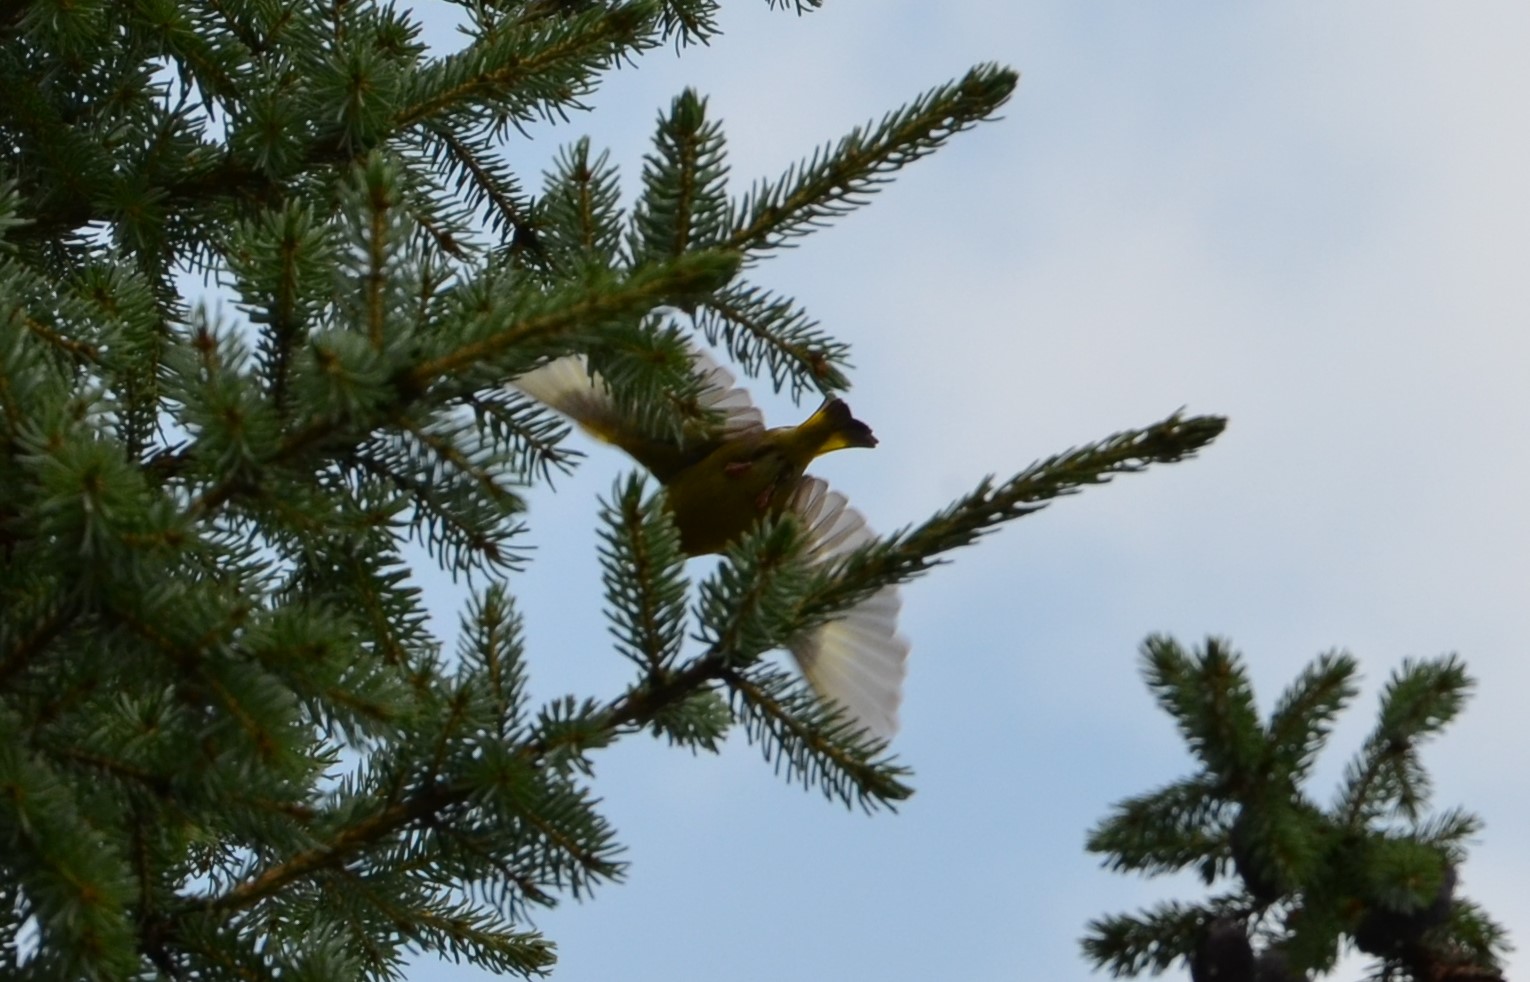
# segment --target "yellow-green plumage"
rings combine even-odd
[[[603,379],[590,372],[583,357],[560,358],[513,381],[516,388],[576,421],[597,439],[619,446],[650,471],[666,488],[667,502],[687,555],[720,552],[766,515],[792,511],[808,531],[808,557],[823,563],[874,540],[862,516],[838,494],[804,471],[820,455],[848,447],[874,447],[877,442],[869,427],[855,418],[842,400],[830,399],[800,425],[766,430],[761,415],[725,370],[700,351],[691,352],[701,383],[697,406],[717,423],[690,431],[684,441],[644,433],[620,413]],[[888,586],[824,624],[793,640],[789,648],[814,688],[874,735],[887,738],[895,732],[909,643],[897,632],[898,588]]]
[[[778,514],[785,509],[811,461],[824,453],[848,447],[873,447],[877,443],[868,426],[854,418],[845,402],[833,398],[799,426],[777,428],[728,440],[699,462],[666,480],[668,503],[680,533],[682,547],[690,556],[719,552],[768,514]]]

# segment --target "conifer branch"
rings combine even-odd
[[[729,681],[747,705],[758,711],[761,724],[779,734],[767,748],[805,747],[807,758],[780,757],[791,773],[822,784],[848,803],[853,800],[867,808],[900,800],[912,793],[901,780],[908,772],[885,761],[872,761],[869,755],[876,749],[841,721],[837,725],[813,725],[826,712],[793,681],[780,676],[739,674],[731,667],[737,660],[735,654],[715,646],[679,669],[647,678],[591,717],[598,731],[606,735],[590,742],[600,745],[621,732],[638,730],[716,681]],[[426,785],[335,832],[324,844],[298,853],[193,908],[213,913],[246,909],[299,880],[348,863],[361,854],[384,846],[405,828],[425,826],[480,792],[475,786]],[[515,746],[512,756],[524,766],[534,766],[556,754],[558,745],[541,736]]]
[[[588,85],[583,80],[624,54],[652,45],[649,35],[655,24],[657,11],[651,2],[639,0],[555,21],[543,21],[537,31],[523,31],[508,27],[424,69],[394,121],[401,130],[424,123],[448,122],[456,112],[480,114],[488,107],[508,120],[533,119],[532,106],[546,116],[575,101]]]
[[[410,417],[397,417],[397,427],[413,438],[412,442],[438,462],[440,471],[450,469],[468,480],[490,500],[507,505],[517,500],[515,494],[501,482],[497,466],[500,462],[496,456],[484,455],[482,459],[475,459],[463,450],[459,441],[460,433],[449,431],[442,433],[433,432]],[[438,477],[438,467],[421,467],[432,478]]]
[[[669,671],[679,655],[686,631],[687,580],[682,572],[685,560],[678,534],[660,495],[642,501],[643,481],[635,475],[613,490],[612,500],[603,506],[599,550],[611,629],[616,638],[618,650],[651,677],[658,677]]]
[[[1150,638],[1144,646],[1144,674],[1202,766],[1201,772],[1160,791],[1121,802],[1092,833],[1088,845],[1114,869],[1162,873],[1196,864],[1208,885],[1234,872],[1236,892],[1210,896],[1198,904],[1166,903],[1138,915],[1115,915],[1091,922],[1082,947],[1095,966],[1126,975],[1161,971],[1182,957],[1199,979],[1256,977],[1281,965],[1277,980],[1332,970],[1346,942],[1379,959],[1381,975],[1419,980],[1501,978],[1502,930],[1456,891],[1455,867],[1464,857],[1464,839],[1478,827],[1475,817],[1454,809],[1429,820],[1417,813],[1424,797],[1407,798],[1408,789],[1428,786],[1422,768],[1382,734],[1433,731],[1457,710],[1470,681],[1455,656],[1403,666],[1384,692],[1380,725],[1349,770],[1335,807],[1325,812],[1307,800],[1295,783],[1330,734],[1333,717],[1353,694],[1354,661],[1346,655],[1324,655],[1308,666],[1280,700],[1268,730],[1249,734],[1252,697],[1238,659],[1226,644],[1213,639],[1192,657],[1169,638]],[[1207,753],[1204,743],[1219,739],[1241,749]],[[1388,815],[1386,805],[1400,802],[1408,806]]]
[[[467,798],[470,792],[466,789],[448,789],[432,787],[422,789],[404,801],[389,805],[340,829],[323,844],[297,853],[225,891],[188,906],[185,913],[224,913],[246,909],[278,892],[290,884],[324,870],[342,865],[361,852],[382,845],[399,830],[409,825],[422,823]]]
[[[539,252],[549,258],[552,268],[566,272],[577,272],[585,268],[610,269],[619,265],[621,244],[620,233],[621,211],[618,175],[605,151],[592,158],[589,139],[582,138],[559,152],[554,171],[547,175],[539,208],[536,238]]]
[[[635,264],[682,255],[693,249],[714,247],[725,235],[729,218],[726,191],[725,145],[720,125],[706,117],[706,101],[688,88],[673,100],[669,114],[661,118],[654,140],[654,151],[644,158],[643,189],[633,213],[630,251]]]
[[[1113,870],[1155,873],[1174,872],[1200,861],[1219,844],[1219,829],[1226,806],[1222,782],[1206,777],[1198,776],[1175,782],[1155,792],[1127,799],[1114,806],[1112,815],[1090,832],[1086,847],[1090,852],[1107,855],[1106,865]]]
[[[1359,664],[1347,653],[1330,653],[1323,655],[1306,667],[1295,683],[1285,692],[1270,718],[1267,728],[1270,751],[1269,767],[1294,781],[1305,777],[1318,752],[1326,741],[1335,719],[1358,692],[1354,680]]]
[[[923,525],[893,538],[907,577],[929,565],[927,558],[971,543],[996,525],[1032,513],[1053,499],[1076,493],[1086,486],[1106,483],[1118,475],[1140,472],[1152,464],[1173,463],[1192,457],[1222,433],[1227,420],[1214,416],[1183,417],[1177,414],[1143,429],[1124,431],[1107,439],[1047,458],[997,486],[987,479],[975,490]]]
[[[662,35],[666,39],[674,37],[678,48],[683,48],[692,44],[707,44],[719,31],[716,21],[716,12],[719,6],[718,0],[662,0],[661,6],[662,12],[660,23]]]
[[[461,402],[473,412],[475,425],[489,434],[495,445],[511,447],[511,460],[515,473],[527,483],[537,479],[551,482],[553,470],[569,474],[582,453],[563,444],[571,428],[560,418],[544,412],[536,405],[519,401],[506,390],[492,390],[482,393],[468,393]]]
[[[361,439],[368,431],[386,421],[393,407],[407,406],[443,377],[467,376],[494,359],[524,347],[551,342],[572,332],[717,288],[733,274],[738,260],[730,254],[700,253],[677,258],[671,262],[634,271],[629,277],[595,288],[590,283],[526,303],[518,309],[496,311],[485,320],[487,329],[451,350],[402,370],[396,378],[392,406],[380,405],[361,421],[332,416],[318,418],[285,438],[262,464],[268,467],[281,467],[321,446],[332,446],[337,438]],[[195,521],[211,513],[237,494],[250,490],[243,474],[224,479],[202,493],[186,509],[187,518]],[[182,460],[197,453],[195,443],[178,455]],[[177,469],[174,461],[161,462],[160,471]],[[463,390],[467,393],[480,386],[470,383]]]
[[[801,598],[802,586],[798,556],[805,544],[801,529],[792,521],[765,522],[728,549],[725,562],[701,584],[698,607],[701,640],[709,646],[709,652],[724,656],[734,665],[748,665],[791,633],[790,619]]]
[[[427,140],[439,150],[433,159],[445,161],[471,181],[472,189],[466,196],[469,207],[484,207],[491,227],[502,234],[530,227],[529,203],[521,201],[520,187],[508,169],[486,158],[485,154],[445,127],[431,125],[424,128]]]
[[[601,709],[598,718],[602,730],[613,735],[641,729],[650,722],[722,678],[730,658],[726,651],[713,648],[697,656],[676,670],[647,678]],[[536,744],[533,749],[538,755],[552,748]]]
[[[230,912],[249,908],[298,881],[329,869],[342,866],[368,851],[387,846],[403,829],[426,826],[481,792],[477,786],[428,784],[412,791],[401,800],[389,803],[333,832],[323,844],[299,852],[223,892],[186,908],[186,912]],[[711,652],[678,671],[636,686],[596,716],[600,731],[611,735],[627,728],[640,728],[666,707],[682,700],[722,674],[726,667],[721,653]],[[536,738],[517,745],[511,753],[520,766],[533,766],[557,753],[557,742]]]
[[[980,65],[958,80],[927,92],[873,126],[857,127],[832,146],[823,146],[808,159],[792,167],[779,181],[759,181],[735,208],[731,235],[722,245],[755,256],[788,245],[792,238],[802,236],[865,204],[871,194],[890,181],[892,174],[942,145],[949,137],[991,117],[1017,87],[1018,74],[994,65]]]
[[[840,611],[884,585],[911,580],[941,563],[940,554],[970,544],[999,525],[1041,510],[1053,499],[1075,493],[1089,485],[1107,483],[1117,475],[1136,473],[1155,463],[1171,463],[1192,457],[1224,431],[1226,419],[1214,416],[1184,417],[1176,414],[1146,428],[1121,432],[1103,441],[1064,452],[1032,465],[1000,485],[986,477],[977,488],[919,526],[893,534],[878,545],[848,556],[831,582],[823,583],[803,610],[809,621]]]
[[[1188,746],[1207,769],[1226,788],[1242,791],[1260,771],[1266,742],[1253,699],[1252,689],[1239,655],[1217,639],[1209,639],[1199,656],[1191,658],[1170,638],[1153,635],[1142,646],[1145,678],[1163,708],[1173,716]]]
[[[484,912],[465,908],[445,913],[430,911],[400,911],[401,918],[407,918],[418,938],[430,948],[449,954],[455,960],[468,955],[484,969],[530,976],[547,974],[556,962],[556,947],[535,932],[507,932],[500,917]]]
[[[669,264],[634,271],[630,276],[596,292],[582,288],[568,297],[554,297],[541,311],[526,313],[499,327],[491,328],[487,335],[410,368],[401,379],[408,389],[418,391],[442,377],[466,371],[513,348],[547,342],[591,324],[598,324],[714,289],[733,275],[738,265],[735,256],[713,252],[678,257]]]
[[[495,583],[470,606],[462,621],[459,664],[459,676],[468,692],[476,688],[480,668],[486,680],[486,698],[492,700],[495,733],[499,739],[508,742],[516,739],[524,723],[526,674],[522,662],[523,651],[522,622],[510,595],[501,584]]]
[[[494,488],[480,497],[466,489],[457,476],[433,480],[427,475],[400,473],[386,462],[373,459],[368,454],[357,454],[352,461],[356,468],[405,492],[414,502],[413,529],[427,528],[429,533],[421,536],[433,555],[451,559],[458,569],[514,569],[524,557],[509,545],[523,527],[507,521],[510,515],[521,510],[519,498],[498,483],[490,472],[469,468],[463,474],[475,484]]]
[[[804,787],[817,786],[828,796],[870,812],[879,807],[895,808],[896,802],[909,798],[914,791],[903,781],[911,774],[907,768],[893,763],[883,744],[868,736],[838,709],[828,709],[796,679],[779,671],[758,666],[740,669],[728,666],[720,676],[736,699],[752,740],[760,744],[765,756],[790,781],[799,781]]]
[[[1349,822],[1361,822],[1394,808],[1405,817],[1417,821],[1419,811],[1427,801],[1428,781],[1418,757],[1417,746],[1420,739],[1438,732],[1459,712],[1474,685],[1460,660],[1453,655],[1438,662],[1407,662],[1390,678],[1383,692],[1378,725],[1348,768],[1340,806]]]
[[[33,318],[25,317],[23,321],[28,330],[48,344],[81,361],[92,363],[100,363],[100,355],[96,346],[90,343],[66,337],[47,325]]]
[[[725,344],[731,356],[752,376],[767,370],[776,392],[789,384],[794,398],[802,393],[805,378],[824,395],[849,388],[849,381],[841,369],[848,364],[849,347],[831,338],[798,305],[750,285],[734,284],[702,299],[694,315],[697,326],[712,345]]]
[[[1205,911],[1173,901],[1158,904],[1139,916],[1115,915],[1090,921],[1082,946],[1085,956],[1098,968],[1106,970],[1116,977],[1163,972],[1178,958],[1189,958],[1191,940],[1206,921]],[[1207,906],[1214,910],[1232,906],[1213,902]]]
[[[25,671],[35,656],[44,650],[68,628],[80,611],[77,601],[60,601],[41,612],[35,620],[13,636],[11,630],[0,635],[0,639],[12,641],[0,657],[0,688],[7,686],[13,678]]]

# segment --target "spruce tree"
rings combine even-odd
[[[1501,959],[1508,946],[1504,930],[1457,889],[1458,869],[1481,822],[1462,808],[1429,812],[1430,782],[1419,756],[1421,743],[1440,732],[1462,709],[1474,682],[1457,656],[1405,661],[1383,687],[1376,725],[1345,769],[1337,792],[1327,807],[1312,799],[1306,781],[1337,717],[1357,695],[1358,662],[1348,653],[1331,652],[1314,659],[1261,721],[1242,659],[1225,641],[1212,638],[1198,651],[1188,651],[1171,638],[1155,635],[1142,646],[1143,673],[1157,701],[1173,719],[1200,767],[1197,772],[1151,792],[1124,800],[1090,835],[1087,846],[1113,869],[1159,875],[1189,870],[1218,891],[1199,903],[1165,902],[1137,915],[1111,915],[1093,922],[1082,945],[1087,959],[1119,976],[1162,971],[1181,960],[1196,982],[1292,982],[1331,972],[1343,952],[1354,950],[1373,959],[1376,977],[1423,982],[1501,982]]]
[[[526,911],[621,876],[616,835],[594,805],[589,762],[612,742],[652,733],[690,750],[714,748],[736,722],[785,775],[872,810],[908,795],[907,773],[887,749],[762,656],[883,589],[913,579],[988,530],[1092,483],[1192,454],[1220,433],[1220,419],[1173,416],[986,481],[934,517],[817,563],[792,517],[762,523],[702,584],[691,584],[660,490],[638,475],[614,489],[602,519],[608,610],[633,677],[626,689],[529,705],[518,613],[503,581],[539,534],[523,520],[521,489],[573,464],[566,423],[506,384],[553,359],[576,354],[598,370],[631,418],[678,439],[702,415],[689,349],[705,342],[781,390],[827,395],[846,387],[847,349],[793,302],[753,279],[757,262],[863,204],[898,171],[996,112],[1015,88],[1014,72],[982,64],[742,191],[730,185],[724,137],[699,94],[682,91],[662,114],[636,200],[622,203],[609,159],[585,138],[566,143],[538,184],[499,153],[504,138],[532,120],[566,120],[610,70],[655,47],[704,41],[716,28],[711,0],[462,2],[463,48],[432,56],[409,10],[368,0],[10,0],[0,4],[0,859],[0,954],[8,978],[391,978],[411,952],[439,953],[513,975],[537,975],[553,964],[552,944],[526,925]],[[406,551],[412,542],[465,586],[459,644],[448,652],[429,628]],[[216,280],[235,302],[215,315],[184,284]]]

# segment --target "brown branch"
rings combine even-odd
[[[33,657],[61,634],[78,612],[77,604],[61,604],[45,616],[33,629],[31,633],[19,639],[0,659],[0,684],[7,682],[27,667]]]
[[[468,787],[432,787],[424,788],[409,799],[395,803],[337,833],[329,843],[299,853],[221,895],[206,900],[195,908],[200,911],[232,911],[242,909],[270,896],[295,881],[339,865],[408,826],[431,823],[439,813],[466,800],[474,791]],[[722,652],[714,648],[680,671],[633,688],[616,700],[601,715],[601,729],[613,735],[629,728],[640,728],[667,708],[686,699],[709,682],[721,677],[726,667]],[[532,741],[520,747],[516,756],[530,764],[536,764],[558,747],[543,741]]]

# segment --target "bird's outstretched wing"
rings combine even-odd
[[[622,448],[664,484],[687,467],[702,460],[724,441],[765,431],[763,417],[745,390],[736,386],[734,376],[703,350],[690,348],[690,357],[701,384],[696,405],[702,416],[712,418],[691,428],[683,442],[645,432],[620,410],[605,380],[590,370],[583,354],[561,357],[511,381],[512,386],[575,421],[594,437]]]
[[[901,600],[897,586],[886,586],[789,646],[805,677],[820,695],[840,705],[870,733],[884,739],[892,738],[898,727],[897,716],[910,645],[896,629]],[[848,505],[846,498],[815,477],[807,476],[800,481],[789,506],[806,528],[811,542],[809,558],[824,563],[858,548],[875,538],[861,513]]]

